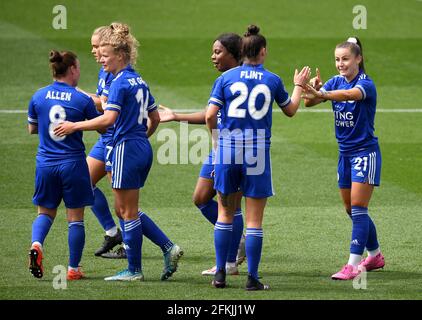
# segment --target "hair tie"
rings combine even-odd
[[[357,44],[357,39],[354,37],[350,37],[347,39],[347,43],[348,42],[352,43]]]

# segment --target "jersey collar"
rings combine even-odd
[[[263,68],[263,64],[252,65],[252,64],[243,63],[242,67],[243,66],[253,68],[258,68],[256,69]]]

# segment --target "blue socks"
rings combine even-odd
[[[134,220],[128,220],[124,222],[124,236],[123,240],[125,244],[125,246],[128,262],[128,270],[133,273],[134,272],[141,272],[142,270],[141,264],[142,246],[142,228],[141,221],[138,216],[138,218]]]
[[[261,257],[262,250],[263,236],[263,229],[251,228],[246,228],[246,240],[245,244],[246,254],[248,261],[248,272],[253,278],[257,279],[259,278],[258,273],[258,268]]]
[[[153,242],[155,244],[160,247],[164,254],[173,246],[173,243],[155,223],[143,212],[138,212],[138,215],[141,221],[142,225],[142,231],[143,235]]]
[[[369,230],[369,222],[368,209],[363,207],[352,206],[352,220],[353,224],[352,233],[352,238],[350,248],[350,254],[362,255],[366,246],[368,240]]]
[[[243,221],[243,217],[241,209],[237,209],[234,216],[233,223],[232,236],[228,255],[227,262],[231,263],[236,262],[236,259],[240,241],[243,233],[244,224]]]
[[[43,244],[45,239],[53,223],[54,219],[49,216],[46,214],[40,213],[34,221],[32,225],[32,243],[37,242],[39,242],[42,246]]]
[[[205,204],[199,205],[197,206],[198,208],[206,219],[214,225],[216,224],[218,217],[218,204],[215,200],[211,199],[210,201]]]
[[[84,246],[85,242],[85,230],[83,221],[68,222],[68,234],[69,256],[70,256],[69,261],[69,266],[72,268],[78,268],[79,264],[81,260]]]
[[[216,264],[217,270],[225,270],[228,254],[230,244],[232,236],[232,232],[233,224],[229,223],[216,222],[214,230],[214,240],[216,255]]]
[[[108,203],[106,198],[102,191],[97,187],[94,187],[94,203],[92,207],[91,205],[91,209],[95,215],[105,231],[109,230],[116,226],[116,225],[112,217],[112,215],[109,209]]]
[[[379,248],[379,244],[377,238],[377,233],[375,225],[370,216],[368,214],[369,224],[369,231],[366,247],[368,251],[372,251],[377,249]]]
[[[366,249],[369,251],[375,250],[379,248],[379,244],[377,238],[377,233],[375,225],[368,213],[368,209],[366,208],[356,206],[355,208],[355,212],[361,210],[362,212],[366,212],[368,216],[368,236],[366,244]],[[350,215],[349,216],[352,220],[353,222],[353,217],[354,216]]]

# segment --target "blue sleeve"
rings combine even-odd
[[[155,99],[151,93],[148,88],[147,89],[149,93],[149,97],[147,106],[147,110],[149,113],[157,109],[157,105],[156,104]]]
[[[112,74],[108,73],[106,78],[105,81],[105,85],[102,91],[101,95],[107,97],[109,96],[109,92],[112,81],[114,78],[110,75]]]
[[[276,89],[274,99],[281,109],[287,106],[291,101],[291,100],[288,93],[285,88],[281,79],[282,78],[277,78],[276,83]]]
[[[109,110],[116,111],[120,114],[121,109],[124,104],[125,92],[125,87],[121,86],[119,82],[112,82],[111,86],[110,87],[108,99],[107,104],[105,110]]]
[[[368,99],[366,98],[371,98],[375,97],[376,93],[375,87],[373,82],[369,79],[366,77],[362,79],[359,79],[355,86],[357,88],[361,91],[363,96],[362,99],[363,100]]]
[[[335,84],[336,80],[336,77],[334,77],[330,79],[323,85],[323,87],[319,90],[325,92],[329,91],[336,90]]]
[[[208,105],[212,104],[218,106],[220,109],[223,108],[224,104],[223,82],[223,78],[221,75],[215,82],[212,89],[208,103]]]
[[[85,108],[84,113],[86,119],[91,119],[95,118],[100,115],[97,110],[94,103],[92,98],[89,98]]]
[[[38,125],[38,116],[35,109],[34,97],[32,97],[29,103],[28,108],[28,123],[34,125]]]

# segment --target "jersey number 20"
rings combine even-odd
[[[258,84],[249,92],[248,88],[246,84],[242,82],[234,82],[230,87],[231,92],[234,96],[237,92],[241,93],[230,103],[228,110],[228,116],[236,118],[245,118],[247,110],[238,108],[247,100],[248,111],[250,115],[253,119],[258,120],[262,119],[268,112],[270,105],[271,98],[271,94],[270,90],[267,85],[263,84]],[[261,93],[264,97],[264,103],[261,109],[259,110],[256,109],[256,102],[257,98]]]

